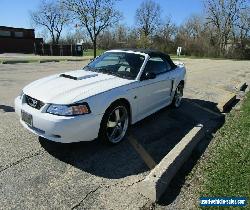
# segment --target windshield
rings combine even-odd
[[[143,63],[145,58],[143,55],[136,54],[132,53],[122,52],[107,52],[102,55],[87,65],[84,69],[87,70],[104,73],[109,74],[128,79],[135,79],[138,74]]]

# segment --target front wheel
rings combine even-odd
[[[182,101],[183,95],[184,86],[181,84],[179,84],[176,89],[175,93],[171,106],[175,108],[181,107],[180,106]]]
[[[129,124],[129,115],[127,107],[122,103],[117,103],[108,108],[104,115],[103,120],[102,120],[99,134],[99,138],[105,142],[107,143],[116,144],[123,140],[127,132]]]

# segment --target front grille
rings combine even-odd
[[[44,104],[42,101],[41,101],[33,98],[27,95],[25,95],[25,102],[30,106],[36,109],[40,110],[42,106],[43,108]]]

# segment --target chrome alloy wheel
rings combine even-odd
[[[175,99],[174,103],[175,107],[179,107],[181,105],[181,101],[183,96],[183,87],[184,86],[180,85],[176,88]]]
[[[123,106],[118,106],[111,112],[108,118],[106,130],[106,134],[108,138],[111,143],[117,143],[122,140],[125,135],[128,128],[129,120],[128,113],[127,109]]]

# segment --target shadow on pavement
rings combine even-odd
[[[201,139],[201,140],[195,148],[189,158],[178,171],[170,183],[166,191],[161,198],[157,203],[158,205],[163,206],[167,206],[174,202],[177,198],[182,188],[185,183],[186,178],[192,170],[206,149],[213,137],[212,133],[214,133],[222,127],[225,121],[225,116],[221,114],[221,116],[214,116],[210,113],[196,107],[196,112],[193,112],[194,107],[189,109],[191,114],[196,119],[197,123],[202,123],[204,127],[203,128],[206,132],[205,137]],[[220,114],[220,113],[215,104],[214,108],[212,103],[207,103],[205,107],[207,108],[210,107],[215,113]],[[205,103],[204,101],[196,100],[191,101],[197,103],[200,105]],[[189,99],[183,102],[185,107],[185,103],[189,103]],[[187,186],[188,188],[188,183]]]
[[[127,141],[122,141],[119,145],[113,146],[106,145],[97,140],[89,142],[81,142],[77,143],[65,144],[56,143],[46,140],[42,138],[39,138],[42,147],[46,150],[53,156],[58,159],[84,171],[94,175],[111,179],[116,179],[125,177],[130,175],[137,174],[144,172],[148,170],[146,166],[133,149]]]
[[[93,175],[113,179],[117,179],[132,175],[134,175],[149,171],[148,167],[145,164],[142,159],[126,139],[118,145],[112,146],[102,144],[98,139],[90,142],[83,142],[67,144],[55,143],[39,137],[40,145],[51,155],[58,159]],[[130,131],[132,134],[157,163],[191,130],[198,121],[190,116],[191,113],[195,115],[195,110],[191,110],[184,100],[183,106],[178,109],[165,108],[130,127]],[[212,104],[212,102],[205,102],[211,105],[216,106],[216,104]],[[198,116],[202,113],[197,112]],[[195,107],[196,111],[199,108]]]
[[[4,105],[0,105],[0,111],[1,109],[5,112],[15,112],[15,109],[13,107]]]

